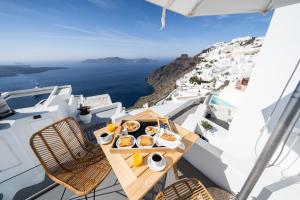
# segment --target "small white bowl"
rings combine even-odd
[[[158,127],[152,126],[147,126],[145,129],[145,133],[148,135],[152,136],[159,132],[160,131]],[[153,133],[147,131],[147,127],[151,127],[155,129],[157,130]]]

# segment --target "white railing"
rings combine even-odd
[[[3,98],[3,99],[7,101],[8,99],[24,97],[29,96],[39,95],[44,94],[52,93],[56,87],[58,89],[71,88],[71,85],[65,85],[63,86],[53,86],[38,88],[29,89],[13,91],[5,92],[1,94]]]

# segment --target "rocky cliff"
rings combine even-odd
[[[150,95],[141,97],[139,99],[135,104],[134,107],[142,107],[146,102],[150,105],[152,105],[164,98],[173,90],[175,89],[176,81],[178,79],[188,72],[192,71],[195,67],[200,61],[198,56],[199,54],[193,57],[190,57],[186,54],[182,54],[182,55],[174,60],[170,63],[159,68],[152,73],[147,77],[147,82],[154,88],[154,92]],[[207,50],[203,50],[202,52]]]

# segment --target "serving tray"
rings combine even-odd
[[[111,145],[110,150],[111,153],[138,153],[157,152],[165,152],[174,151],[174,149],[172,149],[165,147],[160,147],[155,144],[152,148],[139,148],[136,144],[131,148],[117,148],[116,143],[119,137],[115,133],[115,136]],[[148,126],[159,126],[159,122],[158,119],[150,119],[146,120],[135,120],[138,121],[140,123],[140,127],[137,131],[133,132],[128,132],[128,135],[132,135],[133,136],[137,139],[138,137],[142,135],[146,135],[145,128]],[[120,124],[121,125],[123,125],[126,121],[130,121],[128,120],[122,120]],[[171,127],[168,121],[170,129]],[[166,120],[166,118],[163,119]]]

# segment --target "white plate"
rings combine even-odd
[[[134,132],[138,130],[139,130],[140,126],[140,123],[139,122],[134,120],[129,120],[131,121],[126,121],[122,126],[126,128],[128,132]],[[136,123],[138,125],[136,129],[129,131],[125,125],[125,124],[129,122]]]
[[[138,137],[136,143],[139,148],[152,148],[154,146],[155,142],[155,138],[149,135],[142,135]],[[140,145],[140,137],[142,136],[151,137],[153,140],[153,142],[151,146],[144,146]]]
[[[110,135],[109,133],[109,139],[106,141],[105,141],[99,138],[101,138],[100,135],[97,139],[98,144],[107,144],[111,142],[113,138],[111,133]]]
[[[167,162],[165,158],[163,156],[163,161],[162,159],[163,165],[159,167],[155,166],[154,167],[151,163],[151,157],[149,156],[147,160],[148,167],[152,170],[155,171],[159,172],[160,171],[164,170],[167,164]]]
[[[127,136],[120,136],[117,141],[116,144],[117,148],[123,149],[127,149],[131,148],[136,144],[136,140],[134,136],[130,135],[125,135]],[[120,142],[120,139],[123,137],[132,137],[133,139],[133,144],[131,146],[121,147],[119,146]]]

